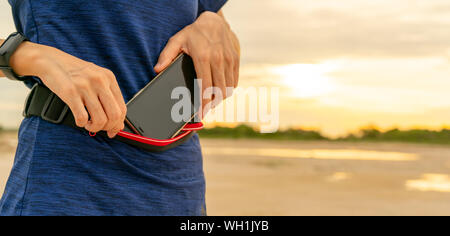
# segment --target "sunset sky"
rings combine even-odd
[[[345,0],[341,1],[329,0],[308,1],[304,0],[247,0],[243,1],[231,0],[224,10],[229,21],[241,40],[243,52],[241,78],[241,86],[273,86],[280,87],[282,91],[281,104],[281,126],[294,126],[320,129],[327,135],[339,135],[353,131],[362,126],[374,124],[384,128],[396,127],[407,128],[415,127],[436,128],[450,125],[450,45],[450,2],[446,0]],[[26,91],[21,84],[0,79],[0,124],[11,127],[18,125]],[[5,38],[14,28],[7,1],[0,1],[0,37]]]

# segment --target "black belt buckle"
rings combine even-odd
[[[56,97],[57,96],[53,93],[50,93],[52,94],[48,97],[46,102],[44,106],[41,114],[41,118],[46,121],[55,124],[61,124],[63,121],[68,112],[69,108],[66,104],[56,120],[48,116],[47,114],[51,107],[52,103]]]

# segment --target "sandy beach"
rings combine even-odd
[[[251,140],[230,140],[202,139],[205,156],[205,169],[207,180],[207,202],[209,215],[450,215],[450,147],[446,146],[388,143],[342,143],[320,142],[286,142]],[[16,143],[15,134],[2,134],[0,138],[0,192],[3,191],[13,160]]]

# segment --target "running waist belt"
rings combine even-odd
[[[26,117],[38,116],[44,120],[54,124],[61,124],[72,127],[85,132],[89,132],[84,129],[77,126],[76,125],[73,115],[69,108],[59,97],[46,87],[42,85],[36,84],[32,89],[26,100],[25,106],[23,114]],[[189,123],[179,135],[172,139],[164,140],[157,140],[122,131],[114,138],[117,140],[141,149],[152,152],[162,152],[180,145],[191,138],[195,133],[197,131],[203,128],[203,123]],[[90,136],[100,135],[107,138],[107,133],[102,131],[98,133],[89,133]]]

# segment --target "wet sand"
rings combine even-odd
[[[207,202],[209,215],[450,215],[450,146],[386,143],[341,143],[319,142],[287,142],[248,140],[224,140],[202,139],[205,155],[205,171],[207,179]],[[0,193],[4,188],[7,176],[12,165],[15,142],[15,134],[0,136]]]

